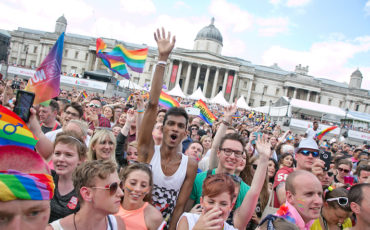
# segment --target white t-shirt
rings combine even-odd
[[[318,128],[316,131],[311,128],[308,128],[306,131],[307,137],[305,138],[309,138],[314,139],[314,138],[319,131]]]
[[[54,143],[57,134],[63,131],[61,127],[60,129],[59,129],[52,131],[46,133],[45,135],[50,141]],[[91,138],[88,134],[85,141],[86,146],[89,146],[90,138]]]
[[[179,218],[179,222],[180,221],[182,217],[186,217],[187,219],[189,230],[193,229],[193,228],[198,220],[200,216],[199,214],[189,213],[186,212],[182,214],[183,215]],[[225,221],[224,224],[223,230],[238,230],[231,225],[230,225]]]

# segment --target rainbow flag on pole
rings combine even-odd
[[[162,91],[159,98],[159,105],[167,109],[168,109],[172,107],[179,107],[180,105],[178,101],[173,98],[169,95],[165,93]]]
[[[139,73],[142,73],[147,58],[148,48],[141,49],[137,50],[130,50],[126,49],[123,45],[117,45],[112,51],[108,52],[104,52],[106,45],[102,39],[98,38],[96,42],[96,54],[109,69],[127,79],[130,79],[130,76],[127,70],[126,65],[132,70]]]
[[[0,146],[7,145],[15,145],[20,146],[27,147],[33,150],[38,140],[29,129],[24,121],[13,112],[0,104]]]
[[[208,108],[204,102],[200,99],[195,103],[194,107],[200,109],[200,115],[199,115],[201,119],[202,119],[209,124],[212,125],[215,120],[217,119]]]
[[[337,126],[332,126],[330,127],[329,127],[317,133],[315,137],[316,139],[321,140],[323,136],[330,132],[331,131],[337,128]]]
[[[34,104],[36,105],[49,100],[59,95],[60,87],[61,64],[62,60],[64,40],[64,33],[62,33],[54,45],[49,53],[38,68],[36,70],[35,74],[30,78],[26,87],[26,91],[34,92],[35,94]]]
[[[87,95],[86,91],[83,91],[82,93],[82,97],[85,99],[89,98],[88,97],[88,93]]]

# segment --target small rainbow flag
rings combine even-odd
[[[332,126],[330,127],[329,127],[317,133],[315,137],[316,139],[321,140],[323,136],[330,132],[331,131],[337,128],[337,126]]]
[[[85,100],[88,96],[89,95],[85,92],[87,91],[83,91],[82,96]]]
[[[33,150],[38,140],[29,129],[24,121],[13,112],[5,107],[0,105],[0,146],[7,145],[15,145],[20,146],[27,147]]]
[[[241,116],[239,112],[240,111],[236,111],[236,113],[231,117],[234,119],[242,117]]]
[[[178,101],[177,101],[169,95],[165,93],[162,91],[159,98],[159,105],[166,108],[167,109],[173,107],[179,107],[180,105]]]
[[[199,115],[201,119],[202,119],[209,124],[212,125],[215,120],[217,119],[208,108],[204,102],[200,99],[195,103],[194,107],[200,109],[200,115]]]
[[[127,70],[126,65],[132,70],[139,73],[142,73],[147,58],[148,48],[145,48],[137,50],[130,50],[126,49],[123,45],[117,45],[112,51],[108,52],[104,52],[106,45],[102,39],[98,37],[96,44],[96,54],[109,69],[127,79],[130,79],[130,76]]]
[[[132,98],[133,94],[132,93],[128,96],[127,101],[127,102],[131,102],[130,101]]]

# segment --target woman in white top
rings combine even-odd
[[[226,223],[226,221],[234,205],[236,196],[235,195],[235,185],[233,180],[230,175],[224,174],[215,174],[207,177],[204,181],[203,185],[202,196],[200,199],[200,203],[202,208],[202,214],[189,213],[185,213],[181,216],[177,225],[177,230],[186,230],[191,229],[195,230],[206,229],[216,229],[232,230],[236,228]]]
[[[111,215],[118,212],[120,206],[120,202],[123,195],[122,187],[122,183],[118,177],[116,164],[110,161],[95,160],[85,162],[79,166],[77,168],[73,174],[73,183],[75,188],[78,193],[78,198],[80,202],[80,210],[76,213],[55,221],[50,224],[46,229],[63,230],[78,230],[85,229],[98,230],[105,229],[110,230],[125,229],[124,222],[118,217]]]

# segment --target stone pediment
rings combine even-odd
[[[201,59],[214,62],[228,63],[229,64],[234,65],[237,63],[230,61],[230,60],[226,58],[209,52],[201,51],[180,51],[176,52],[177,55],[186,56],[197,59]]]

